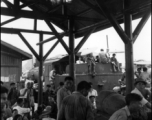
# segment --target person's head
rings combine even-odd
[[[96,59],[99,59],[99,56],[96,56]]]
[[[20,106],[24,105],[23,104],[23,99],[22,98],[18,98],[17,100],[17,104]]]
[[[87,96],[91,88],[91,87],[89,83],[85,81],[81,81],[77,86],[77,91],[78,91],[85,96]]]
[[[49,90],[51,86],[50,84],[47,84],[46,87],[47,90]]]
[[[59,83],[60,87],[61,87],[65,84],[62,82]]]
[[[79,60],[82,60],[81,56],[80,58],[79,56]]]
[[[146,85],[147,85],[146,81],[145,81],[141,78],[137,78],[135,83],[135,87],[139,90],[141,90],[145,89]]]
[[[6,87],[2,86],[1,87],[1,92],[0,90],[1,94],[1,97],[0,95],[1,101],[1,108],[3,104],[4,107],[4,104],[8,103],[7,102],[8,90]]]
[[[10,83],[10,88],[15,88],[16,87],[14,82],[12,83]]]
[[[14,116],[13,120],[22,120],[22,115],[18,114]]]
[[[89,99],[91,102],[92,103],[94,103],[95,99],[95,96],[90,96]]]
[[[111,55],[114,57],[117,55],[115,53]]]
[[[137,68],[137,71],[140,72],[141,72],[141,67]]]
[[[64,86],[66,89],[70,89],[72,87],[73,83],[73,78],[69,76],[67,76],[66,78],[65,76],[64,82]]]
[[[103,49],[99,50],[103,52],[105,50]]]
[[[140,95],[133,93],[128,94],[125,98],[126,104],[128,107],[130,112],[132,113],[133,112],[138,112],[136,111],[140,110],[141,106],[142,108],[141,100],[142,102],[142,97]]]
[[[143,67],[143,72],[147,72],[147,68],[145,67]]]

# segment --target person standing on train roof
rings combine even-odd
[[[99,63],[101,63],[105,64],[109,61],[108,60],[107,56],[103,49],[101,49],[99,55]]]
[[[55,78],[56,72],[55,68],[54,68],[50,71],[49,75],[49,79],[50,83],[53,83]]]
[[[96,66],[95,60],[92,53],[91,53],[87,55],[87,60],[88,70],[88,74],[96,75],[95,74],[95,64]]]

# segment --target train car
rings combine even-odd
[[[95,89],[99,90],[97,91],[104,90],[112,90],[113,88],[114,87],[119,85],[118,80],[119,79],[120,79],[122,75],[122,71],[117,72],[113,72],[111,63],[104,64],[100,63],[96,63],[95,69],[96,73],[97,74],[93,77],[94,76],[90,75],[87,74],[88,68],[86,63],[82,63],[84,64],[75,64],[76,72],[75,70],[76,75],[75,86],[81,81],[84,80],[90,82],[92,82]],[[49,78],[49,73],[54,67],[56,70],[56,76],[54,82],[56,88],[59,84],[59,82],[64,81],[64,78],[69,75],[69,56],[67,55],[61,55],[48,59],[44,62],[43,72],[43,76],[45,84],[45,85],[49,83],[50,83]],[[31,69],[28,73],[28,79],[31,79],[35,81],[36,83],[38,80],[38,67]],[[78,58],[80,57],[76,56],[76,60],[78,60]]]

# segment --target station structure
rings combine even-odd
[[[133,45],[138,37],[142,29],[151,15],[151,0],[73,0],[69,3],[65,3],[64,0],[57,0],[62,2],[58,4],[52,4],[51,1],[53,0],[11,0],[11,2],[8,0],[0,0],[5,3],[7,7],[1,7],[1,15],[9,16],[13,16],[13,18],[1,23],[1,33],[13,34],[17,34],[21,39],[28,47],[39,62],[39,95],[38,104],[42,104],[42,82],[41,78],[43,71],[43,63],[47,57],[60,42],[64,48],[69,55],[69,66],[70,76],[75,77],[75,55],[80,49],[87,40],[91,34],[108,28],[113,27],[116,31],[124,43],[125,47],[126,79],[127,93],[130,93],[134,86],[134,79],[133,56]],[[34,23],[33,26],[33,30],[22,29],[3,27],[4,25],[21,18],[33,19]],[[39,43],[36,45],[39,45],[39,55],[36,52],[23,35],[22,32],[28,33],[32,33],[39,34]],[[44,20],[50,29],[50,31],[41,31],[37,29],[37,20]],[[43,54],[43,44],[55,39],[57,38],[57,41],[50,49],[44,56]],[[132,21],[141,18],[141,20],[133,32],[132,28]],[[69,39],[69,46],[64,42],[63,37],[68,35]],[[79,44],[75,48],[75,39],[79,38],[83,37]],[[54,24],[64,31],[60,34],[53,25]],[[44,40],[43,35],[55,35],[48,39]],[[28,7],[33,11],[22,10],[26,7]],[[120,24],[124,23],[124,31],[120,25]]]

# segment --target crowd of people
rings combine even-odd
[[[35,103],[37,103],[38,98],[38,94],[37,87],[33,87],[33,82],[28,82],[22,89],[18,90],[15,83],[11,83],[10,85],[10,89],[9,90],[5,87],[4,87],[2,81],[1,84],[1,120],[97,120],[96,115],[98,110],[98,106],[96,104],[96,100],[98,96],[98,92],[93,88],[93,84],[85,81],[81,81],[77,86],[76,91],[72,92],[72,88],[74,87],[74,82],[72,77],[68,76],[69,77],[65,77],[64,82],[60,82],[60,84],[55,90],[55,87],[53,83],[48,84],[46,85],[46,89],[43,93],[43,103],[36,108]],[[131,93],[126,96],[125,97],[126,102],[126,106],[116,111],[110,116],[109,115],[109,120],[150,120],[151,118],[151,91],[147,89],[146,88],[147,82],[141,78],[138,78],[135,83],[135,88]]]
[[[105,52],[104,53],[104,49],[101,49],[99,55],[97,55],[94,59],[93,53],[88,54],[84,57],[80,56],[78,60],[77,59],[76,64],[81,64],[86,63],[88,67],[88,74],[90,74],[95,75],[96,71],[95,73],[95,67],[96,63],[100,63],[104,64],[111,63],[113,71],[114,72],[119,72],[120,70],[119,62],[118,61],[116,57],[116,54],[112,54],[112,57],[110,57],[109,51]]]

